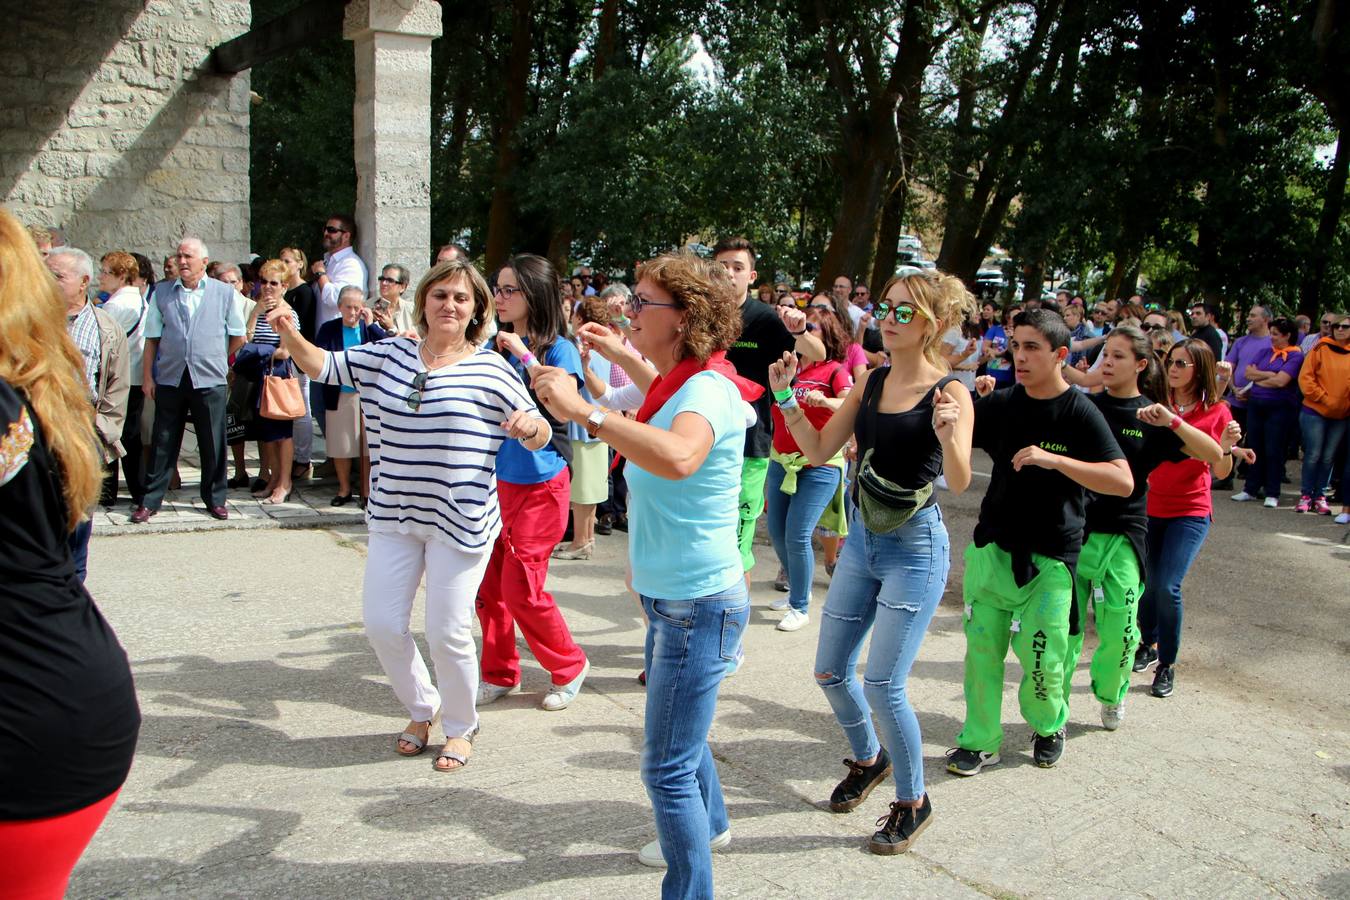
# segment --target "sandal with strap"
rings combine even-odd
[[[450,738],[433,762],[433,767],[437,772],[446,773],[452,773],[460,770],[468,765],[471,753],[466,752],[462,754],[447,749],[453,741],[463,741],[472,747],[476,735],[479,729],[475,728],[471,733],[459,738]],[[438,764],[443,759],[455,762],[457,765],[443,767]]]
[[[411,757],[419,755],[425,751],[430,735],[431,729],[440,716],[440,709],[433,714],[432,719],[424,723],[417,722],[413,724],[425,724],[427,728],[426,738],[421,737],[409,731],[405,731],[395,738],[395,750],[400,756]],[[399,742],[405,742],[413,745],[415,749],[411,750],[405,750],[399,746]]]

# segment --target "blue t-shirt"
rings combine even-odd
[[[588,368],[601,380],[608,384],[612,367],[609,361],[605,359],[597,353],[592,353]],[[569,425],[569,437],[573,442],[592,443],[601,441],[600,437],[591,437],[583,426],[574,422]],[[583,383],[581,393],[584,400],[593,405],[597,405],[597,400]]]
[[[346,350],[361,344],[360,333],[360,325],[353,327],[349,327],[343,326],[342,330],[343,334],[343,348]],[[355,388],[343,385],[340,389],[340,393],[357,393]]]
[[[538,451],[530,451],[517,441],[507,441],[497,453],[496,467],[498,480],[518,485],[540,484],[552,480],[567,466],[570,455],[570,442],[566,423],[559,423],[549,416],[548,420],[554,434],[550,442]],[[543,365],[561,368],[570,373],[577,379],[579,386],[583,386],[580,354],[576,346],[564,337],[558,337],[540,360]],[[528,389],[529,379],[525,369],[514,356],[508,356],[508,362]]]
[[[712,428],[715,440],[702,466],[686,480],[670,480],[648,473],[630,462],[625,471],[629,491],[630,554],[633,587],[640,595],[667,600],[695,599],[729,589],[743,578],[737,539],[738,508],[745,435],[745,406],[735,385],[714,371],[695,374],[651,417],[650,425],[668,430],[679,413],[691,410],[705,418]]]
[[[985,340],[991,341],[997,354],[988,361],[986,368],[987,374],[995,378],[996,386],[1001,387],[1011,385],[1014,381],[1014,369],[1012,363],[1003,357],[1002,353],[1007,350],[1007,333],[1002,325],[992,325],[984,336]]]

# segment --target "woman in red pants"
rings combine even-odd
[[[567,424],[546,413],[554,434],[549,444],[533,453],[510,441],[503,445],[497,460],[498,493],[503,527],[497,539],[475,603],[483,634],[478,706],[487,705],[519,689],[521,676],[515,633],[517,624],[538,663],[552,674],[552,684],[540,707],[551,712],[566,708],[578,694],[590,667],[545,585],[550,555],[565,533],[570,496],[570,440]],[[494,294],[501,328],[495,341],[528,386],[532,371],[541,365],[562,368],[582,383],[581,358],[575,344],[566,338],[566,323],[557,272],[545,258],[526,253],[513,258],[497,273]]]
[[[129,771],[141,720],[126,654],[77,576],[67,539],[99,497],[102,471],[81,356],[66,334],[65,303],[26,229],[0,209],[0,356],[0,896],[7,898],[61,898],[75,864],[114,801]]]

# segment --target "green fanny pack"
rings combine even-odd
[[[858,487],[857,500],[863,523],[872,533],[883,534],[889,533],[905,525],[928,501],[932,494],[933,486],[931,482],[917,489],[905,488],[879,475],[870,462],[875,448],[869,448],[861,461],[856,479]]]

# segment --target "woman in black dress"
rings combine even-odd
[[[126,654],[77,576],[66,538],[98,498],[102,473],[81,359],[65,328],[64,304],[27,231],[8,213],[0,209],[0,351],[0,892],[8,896],[60,898],[72,869],[111,806],[129,770],[141,718]]]

